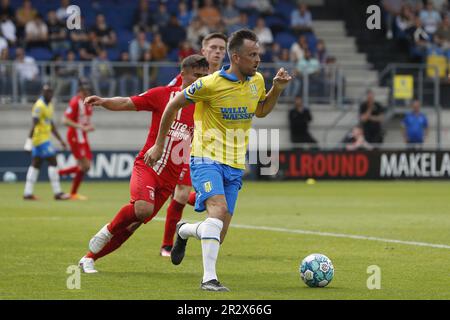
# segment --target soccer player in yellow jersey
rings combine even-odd
[[[43,85],[43,95],[37,100],[32,109],[33,125],[26,143],[24,149],[31,152],[32,158],[32,163],[27,172],[24,194],[23,198],[26,200],[35,200],[37,199],[33,193],[34,185],[38,178],[41,165],[44,160],[48,160],[48,176],[52,186],[55,200],[68,200],[70,196],[62,192],[57,168],[56,153],[51,143],[50,138],[52,133],[60,142],[64,149],[66,149],[66,145],[57,131],[53,121],[53,116],[54,110],[52,102],[53,92],[52,88],[48,85]]]
[[[227,49],[231,64],[212,74],[201,78],[177,95],[168,104],[161,120],[159,133],[155,145],[145,153],[144,159],[147,165],[153,165],[161,158],[164,148],[165,138],[179,109],[195,101],[196,105],[194,116],[195,127],[190,160],[192,183],[196,192],[195,210],[199,212],[206,210],[208,216],[203,222],[192,224],[181,222],[177,224],[177,237],[171,253],[172,264],[179,265],[183,259],[188,238],[193,237],[201,240],[204,273],[200,289],[211,291],[230,291],[219,282],[216,272],[216,263],[220,246],[225,237],[235,208],[238,192],[242,185],[242,177],[245,166],[245,156],[247,148],[252,117],[265,117],[273,110],[278,98],[291,79],[291,77],[282,67],[273,79],[273,85],[270,91],[266,94],[263,77],[257,70],[260,62],[258,38],[252,31],[244,29],[236,32],[230,36]]]

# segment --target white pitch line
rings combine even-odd
[[[258,230],[278,232],[297,234],[310,235],[329,237],[341,238],[362,240],[382,242],[401,244],[405,245],[427,247],[443,249],[450,249],[450,245],[440,244],[435,244],[423,242],[409,241],[382,238],[366,236],[345,234],[334,233],[313,231],[303,230],[299,230],[283,228],[260,226],[243,225],[235,224],[230,225],[231,228],[244,229]],[[156,218],[153,220],[164,221],[166,220],[163,218]]]

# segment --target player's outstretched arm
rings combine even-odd
[[[273,80],[273,85],[267,95],[265,100],[259,104],[256,110],[255,114],[257,118],[262,118],[268,115],[274,108],[279,97],[282,92],[287,86],[289,82],[292,78],[284,68],[280,68]]]
[[[149,166],[154,166],[159,159],[161,158],[164,148],[165,139],[169,131],[172,124],[176,117],[177,113],[181,108],[186,106],[191,103],[184,95],[183,91],[177,94],[167,105],[162,117],[158,134],[155,144],[145,153],[144,158],[144,162]]]
[[[123,97],[103,98],[95,95],[85,98],[84,103],[89,104],[93,106],[101,106],[106,109],[113,111],[136,111],[137,109],[133,102],[132,102],[131,98],[127,97]]]

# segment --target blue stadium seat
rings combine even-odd
[[[297,41],[296,37],[290,33],[286,32],[280,32],[275,35],[274,41],[279,44],[282,48],[287,48],[289,49],[293,43]]]
[[[160,86],[167,85],[170,81],[174,79],[177,74],[179,73],[179,69],[176,67],[163,67],[159,68],[158,73],[156,79],[157,85]]]
[[[121,51],[128,51],[130,42],[135,38],[134,33],[131,31],[123,29],[119,29],[118,31],[117,29],[117,35],[119,47]]]
[[[121,51],[119,48],[110,48],[106,50],[108,51],[107,52],[108,58],[110,61],[118,61],[120,59],[120,55]]]
[[[290,20],[291,14],[296,8],[289,0],[285,1],[281,0],[277,2],[277,4],[273,7],[275,8],[275,12],[277,15],[282,17],[287,20],[289,25],[290,24]]]
[[[31,56],[37,60],[44,61],[48,61],[52,60],[53,56],[53,53],[47,48],[35,47],[37,48],[32,48],[28,50],[27,51],[27,55]]]
[[[174,49],[170,51],[167,57],[169,61],[172,61],[177,62],[178,60],[178,55],[179,51],[178,49]]]

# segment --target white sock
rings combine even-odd
[[[202,250],[203,262],[204,273],[203,278],[203,283],[213,279],[218,279],[216,272],[216,263],[219,251],[220,245],[220,235],[223,227],[223,223],[221,220],[214,218],[207,218],[200,226],[198,232],[201,237]]]
[[[200,236],[198,230],[200,225],[203,224],[204,221],[196,223],[193,224],[187,223],[181,226],[179,230],[179,234],[182,239],[186,239],[191,237],[195,237],[198,240],[200,240]]]
[[[60,179],[59,175],[57,171],[57,167],[53,166],[48,166],[48,174],[51,184],[53,191],[55,195],[60,193],[62,192],[60,184]]]
[[[32,195],[33,193],[34,185],[36,182],[38,178],[39,174],[39,169],[37,169],[32,166],[31,165],[28,169],[26,179],[26,181],[24,193],[25,196]]]

